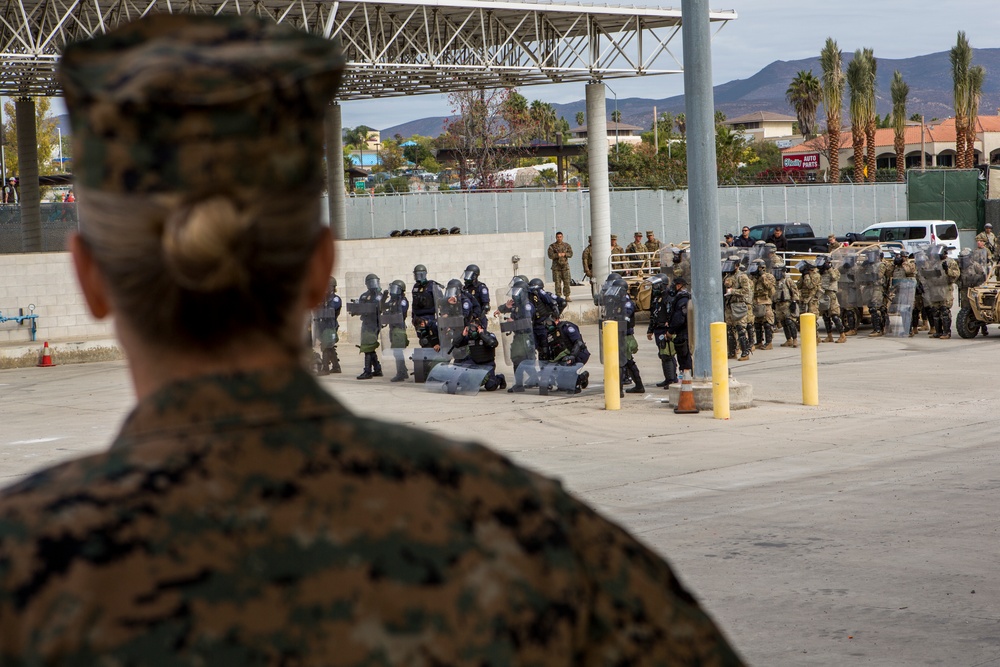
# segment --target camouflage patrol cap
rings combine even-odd
[[[323,117],[339,83],[345,62],[337,45],[323,38],[249,16],[206,16],[158,14],[145,17],[98,37],[67,45],[57,73],[63,88],[73,130],[75,180],[80,186],[116,194],[182,193],[196,197],[223,192],[320,186],[322,174]]]

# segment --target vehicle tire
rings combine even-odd
[[[961,338],[966,339],[974,338],[979,332],[982,325],[982,322],[975,318],[974,313],[969,308],[962,308],[958,314],[956,321],[956,326],[957,332]]]

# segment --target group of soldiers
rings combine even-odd
[[[795,267],[799,274],[796,281],[786,272],[785,261],[771,244],[759,242],[749,249],[723,248],[722,266],[725,310],[730,357],[745,362],[753,350],[771,350],[774,326],[781,326],[785,335],[785,347],[798,347],[797,314],[812,313],[822,320],[826,335],[822,337],[817,326],[817,343],[843,343],[856,334],[866,308],[871,321],[870,337],[914,335],[922,329],[938,339],[950,339],[952,327],[951,315],[956,287],[962,299],[967,299],[968,290],[985,282],[992,259],[983,242],[977,241],[978,248],[962,250],[957,259],[949,257],[950,247],[942,244],[930,245],[909,256],[902,248],[885,251],[877,245],[859,248],[844,246],[810,260],[799,261]]]
[[[614,233],[610,237],[612,266],[621,266],[620,275],[635,275],[644,269],[649,269],[648,253],[659,252],[665,246],[660,240],[656,239],[654,231],[646,229],[646,241],[642,239],[643,234],[637,231],[634,234],[634,241],[623,249],[618,243],[618,237]],[[586,278],[594,281],[592,239],[588,236],[588,244],[583,252],[582,261]]]
[[[504,290],[492,315],[500,320],[500,336],[490,331],[491,295],[488,286],[480,280],[480,268],[471,263],[460,278],[452,279],[444,286],[428,277],[427,267],[419,263],[413,270],[413,283],[408,300],[404,281],[394,280],[384,292],[377,274],[366,275],[364,292],[347,304],[348,315],[357,318],[356,345],[364,356],[364,369],[357,379],[366,380],[383,376],[378,349],[391,353],[397,370],[390,382],[405,382],[410,376],[405,353],[410,344],[407,334],[408,315],[419,345],[412,350],[414,380],[419,383],[429,382],[451,393],[476,393],[480,389],[522,392],[531,387],[577,393],[588,385],[589,373],[581,369],[591,357],[577,325],[559,320],[567,300],[545,291],[542,279],[516,276]],[[331,278],[325,302],[314,311],[312,334],[319,343],[320,353],[314,360],[318,375],[341,372],[336,346],[339,340],[339,317],[342,305],[335,278]],[[506,376],[496,372],[496,355],[499,348],[515,370],[514,382],[508,389]]]

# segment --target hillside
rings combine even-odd
[[[894,70],[899,70],[910,87],[908,102],[908,115],[923,114],[929,119],[933,117],[944,118],[952,115],[952,83],[948,51],[903,59],[878,59],[877,84],[879,114],[883,116],[891,111],[890,83]],[[734,80],[714,87],[715,108],[731,118],[757,111],[767,111],[791,115],[795,114],[785,100],[785,90],[799,70],[811,70],[818,77],[822,75],[818,57],[793,61],[775,61],[747,79]],[[680,113],[684,111],[684,95],[661,99],[621,98],[617,103],[623,122],[649,128],[652,124],[653,106],[660,112]],[[984,66],[987,73],[980,110],[981,114],[995,114],[1000,108],[1000,48],[973,49],[973,63]],[[416,134],[435,136],[441,132],[444,116],[416,120],[382,130],[382,136],[393,136],[397,133],[404,137]],[[585,101],[581,99],[575,102],[553,105],[557,115],[564,117],[575,126],[575,113],[585,110]],[[530,100],[532,96],[530,87],[520,91]],[[845,53],[845,65],[852,57],[854,53]],[[821,105],[818,115],[822,123],[823,110]],[[609,99],[609,114],[615,102]]]

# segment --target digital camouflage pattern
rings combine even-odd
[[[138,404],[108,451],[50,468],[0,492],[0,664],[209,665],[741,665],[718,629],[660,557],[561,489],[558,483],[525,470],[486,448],[352,415],[300,368],[203,377],[169,385]]]
[[[320,184],[322,174],[323,117],[340,81],[344,60],[335,42],[293,28],[248,16],[223,17],[157,14],[126,24],[103,36],[67,45],[58,71],[73,129],[74,175],[77,186],[113,193],[212,193],[229,190],[235,193],[264,186],[279,190]]]

